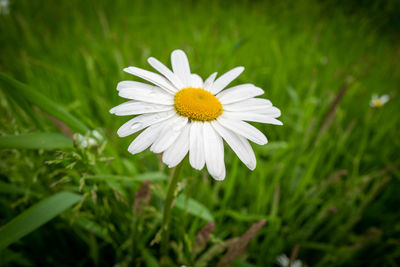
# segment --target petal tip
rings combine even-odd
[[[147,60],[148,63],[152,66],[159,63],[159,62],[156,58],[152,57],[149,57]]]
[[[256,164],[247,164],[246,166],[252,171],[256,168]]]
[[[193,168],[199,171],[200,171],[204,168],[204,164],[203,166],[193,165],[190,163],[190,164],[192,167]]]
[[[212,174],[212,178],[217,181],[223,181],[225,178],[225,176],[213,176]]]
[[[128,152],[132,154],[133,155],[137,153],[137,152],[134,148],[128,147]]]
[[[256,86],[255,87],[259,92],[257,93],[263,94],[266,92],[261,88]]]
[[[182,55],[182,53],[186,55],[184,51],[180,49],[177,49],[173,50],[171,54],[177,54],[181,53]]]

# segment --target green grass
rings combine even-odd
[[[257,169],[249,171],[229,148],[225,147],[226,181],[215,182],[207,173],[185,168],[180,186],[184,194],[172,212],[170,264],[193,266],[205,252],[223,240],[242,235],[253,223],[266,218],[267,223],[249,244],[247,251],[235,262],[234,266],[273,266],[278,255],[284,253],[290,256],[298,245],[298,259],[311,266],[400,266],[400,217],[398,210],[399,197],[400,103],[399,99],[400,67],[399,43],[392,31],[386,31],[376,17],[348,12],[343,8],[311,1],[287,4],[257,2],[198,1],[177,3],[138,0],[126,2],[102,1],[12,1],[10,15],[0,15],[0,143],[0,225],[4,225],[36,203],[61,191],[71,191],[82,195],[81,201],[55,219],[0,252],[0,265],[110,266],[118,263],[122,266],[158,266],[159,244],[150,245],[159,235],[168,169],[161,164],[158,156],[148,151],[132,156],[126,150],[133,137],[119,138],[115,131],[129,118],[112,116],[107,110],[123,101],[115,90],[117,81],[133,78],[121,70],[126,66],[136,66],[151,70],[146,61],[150,55],[169,65],[169,55],[175,48],[183,49],[188,55],[192,70],[204,77],[217,70],[221,74],[239,64],[247,69],[235,83],[251,82],[264,89],[266,97],[281,109],[283,126],[257,125],[267,136],[270,142],[265,146],[253,145],[257,158]],[[86,129],[97,130],[104,137],[95,148],[69,147],[71,142],[53,132],[85,134]],[[205,251],[196,256],[192,249],[196,233],[207,223],[207,218],[214,218],[216,228]],[[142,181],[152,179],[152,201],[141,211],[133,210],[135,195]],[[371,109],[368,104],[373,93],[390,95],[391,99],[383,108]],[[207,263],[214,266],[225,252],[219,252]],[[41,134],[50,141],[41,146],[37,139]],[[17,138],[26,138],[21,144]]]

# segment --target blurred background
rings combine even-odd
[[[159,266],[159,232],[169,170],[160,163],[160,157],[148,151],[131,156],[126,149],[135,136],[119,138],[115,131],[129,118],[110,115],[108,109],[124,101],[117,96],[116,85],[121,80],[137,79],[121,71],[124,67],[135,66],[151,70],[145,60],[152,55],[169,66],[169,55],[175,49],[183,49],[187,54],[193,71],[204,78],[216,71],[221,74],[236,66],[243,66],[247,69],[234,84],[250,82],[264,89],[266,95],[282,112],[283,126],[255,125],[267,135],[269,142],[266,146],[253,145],[257,158],[257,168],[250,172],[229,148],[225,146],[226,178],[224,182],[215,182],[204,169],[201,173],[186,166],[179,186],[180,192],[172,214],[169,265],[174,266],[374,266],[400,266],[400,156],[400,104],[399,97],[400,75],[400,2],[396,0],[380,1],[365,0],[291,1],[102,1],[54,1],[0,0],[0,226],[0,266]],[[242,248],[234,251],[232,244]]]

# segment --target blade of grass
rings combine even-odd
[[[0,250],[5,248],[49,221],[79,201],[82,197],[77,194],[69,192],[61,192],[45,199],[31,207],[0,228]]]
[[[177,198],[175,205],[176,207],[185,211],[193,215],[203,219],[207,221],[214,221],[214,219],[210,211],[202,204],[197,201],[182,194]]]
[[[27,188],[23,188],[10,183],[5,183],[7,182],[0,181],[0,193],[5,194],[24,194],[28,193],[34,195],[38,195],[38,193],[31,191]]]
[[[39,90],[36,90],[23,83],[20,82],[10,77],[5,74],[0,72],[0,81],[3,85],[2,87],[6,93],[10,93],[12,90],[22,96],[27,100],[36,105],[44,111],[58,119],[66,124],[74,130],[78,132],[85,133],[90,129],[64,108],[50,99],[46,96],[40,93]]]
[[[109,236],[108,229],[101,226],[92,220],[89,219],[85,217],[80,217],[75,220],[75,224],[90,232],[99,237],[110,243],[112,242],[112,238]]]
[[[0,148],[31,149],[54,149],[73,148],[73,141],[62,134],[59,133],[43,132],[41,133],[32,133],[17,135],[0,136]]]
[[[116,175],[106,174],[101,174],[89,176],[85,177],[85,179],[100,180],[108,180],[124,182],[129,182],[133,181],[138,182],[142,182],[148,180],[157,181],[162,180],[166,180],[168,176],[164,173],[160,172],[149,172],[143,174],[132,176],[133,177],[127,176]]]

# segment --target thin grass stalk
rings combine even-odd
[[[164,259],[168,256],[169,240],[169,224],[171,215],[172,203],[176,196],[175,192],[177,187],[177,185],[180,179],[181,169],[182,171],[183,161],[177,166],[176,166],[172,173],[168,186],[167,194],[164,205],[163,219],[162,226],[161,251],[163,259]]]

